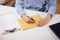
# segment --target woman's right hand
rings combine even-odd
[[[34,19],[30,17],[25,14],[23,14],[22,17],[22,19],[26,21],[28,23],[34,23]]]

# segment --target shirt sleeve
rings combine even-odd
[[[48,14],[50,14],[54,15],[56,10],[56,5],[57,5],[56,1],[58,0],[49,0],[49,7],[50,5],[48,12]]]
[[[24,9],[23,8],[24,1],[22,0],[16,0],[15,7],[15,8],[17,12],[20,16],[25,13]]]

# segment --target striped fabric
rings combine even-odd
[[[25,13],[24,8],[26,9],[39,11],[46,12],[50,14],[54,15],[56,8],[56,0],[16,0],[15,7],[15,8],[17,11],[19,15],[21,15]]]
[[[40,11],[45,12],[47,12],[48,8],[48,0],[42,0],[44,1],[40,0],[31,1],[33,0],[24,0],[24,4],[22,6],[23,8],[27,8],[28,9]],[[28,4],[29,4],[29,5],[28,6]],[[47,7],[46,8],[46,6],[47,6]]]

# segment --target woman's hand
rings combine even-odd
[[[22,19],[26,21],[28,23],[33,23],[34,21],[34,19],[24,14],[22,15]]]
[[[41,19],[38,24],[39,28],[41,26],[43,26],[49,22],[51,18],[51,15],[49,13],[45,18]]]

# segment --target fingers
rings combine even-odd
[[[43,20],[42,18],[37,25],[40,26],[44,26],[45,25],[50,21],[51,17],[50,16],[46,16]]]
[[[28,19],[29,24],[30,23],[34,23],[35,22],[33,18],[31,18],[28,16],[27,15]]]
[[[24,15],[23,14],[22,19],[28,23],[33,23],[34,21],[34,19],[28,16]]]
[[[38,27],[45,25],[45,21],[41,20],[42,21],[39,21],[38,25],[37,23]]]

